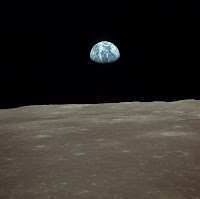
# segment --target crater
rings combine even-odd
[[[184,132],[176,132],[170,131],[172,132],[164,132],[160,133],[161,135],[166,136],[181,136],[188,135],[188,133]]]
[[[46,135],[36,135],[35,138],[45,138],[50,137],[52,136]]]
[[[85,155],[85,153],[74,153],[74,155],[79,156]]]

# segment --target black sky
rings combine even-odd
[[[90,103],[98,103],[128,101],[168,101],[188,99],[200,99],[199,88],[200,83],[198,71],[199,63],[199,34],[198,30],[200,19],[198,7],[193,0],[171,1],[150,1],[144,0],[127,2],[123,1],[72,1],[72,4],[67,1],[43,0],[38,1],[32,0],[13,0],[0,2],[1,12],[1,25],[0,32],[1,36],[0,55],[1,78],[0,83],[0,108],[8,108],[26,105],[45,104]],[[89,57],[90,50],[96,43],[103,40],[110,41],[118,47],[121,57],[117,62],[111,64],[103,65],[92,62]]]

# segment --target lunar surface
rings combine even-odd
[[[172,102],[136,102],[100,104],[38,105],[0,110],[0,198],[5,199],[109,199],[200,199],[200,101],[190,99]]]

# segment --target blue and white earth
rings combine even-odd
[[[118,49],[113,43],[106,41],[102,41],[93,46],[93,47],[90,52],[90,59],[95,62],[100,63],[110,63],[114,62],[118,60],[120,56],[120,53]]]

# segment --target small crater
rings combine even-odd
[[[89,192],[88,190],[82,190],[80,191],[79,191],[75,193],[72,194],[74,195],[81,194],[85,194]]]
[[[10,161],[15,160],[12,158],[5,158],[5,160]]]
[[[104,141],[104,139],[97,139],[97,141]]]
[[[79,156],[85,155],[87,153],[74,153],[74,155]]]
[[[120,152],[128,153],[131,151],[129,150],[123,150]]]
[[[167,136],[183,136],[189,134],[185,132],[163,132],[159,134],[162,134],[160,135]]]
[[[167,158],[171,158],[169,157],[174,158],[179,158],[184,157],[189,155],[189,153],[187,152],[182,151],[178,150],[179,151],[170,151],[165,153],[165,154],[159,156],[157,155],[152,157],[158,159]]]
[[[46,135],[36,135],[35,138],[45,138],[50,137],[52,136]]]
[[[173,127],[175,128],[181,128],[182,126],[177,125],[175,126]]]
[[[69,183],[65,182],[60,183],[63,185],[67,185]]]
[[[121,143],[117,142],[111,142],[109,143],[100,143],[100,147],[114,147],[119,145]]]
[[[38,145],[40,146],[36,146],[36,148],[44,148],[46,146],[42,145]]]
[[[163,156],[153,156],[153,158],[155,158],[160,159],[165,157]]]
[[[86,144],[83,144],[79,143],[81,144],[76,144],[75,147],[82,147]]]
[[[152,112],[157,114],[158,112],[158,114],[162,112],[160,111],[154,111]]]

